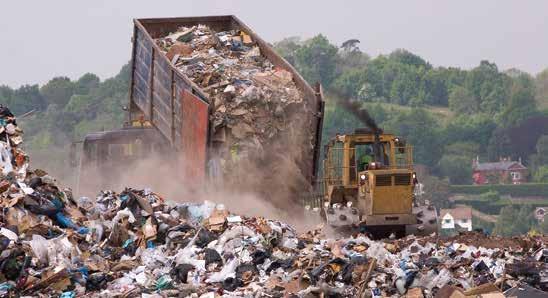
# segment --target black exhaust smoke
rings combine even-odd
[[[339,97],[338,102],[340,104],[348,111],[351,113],[374,132],[379,132],[381,131],[377,125],[374,119],[371,117],[366,109],[362,107],[360,101],[353,101],[347,98],[343,97]]]

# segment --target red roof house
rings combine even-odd
[[[479,162],[479,157],[473,160],[472,168],[473,172],[472,178],[473,177],[474,184],[519,184],[527,182],[528,169],[522,163],[520,158],[518,161],[512,161],[508,158],[501,159],[499,162],[489,162],[483,163]]]

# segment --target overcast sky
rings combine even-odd
[[[468,68],[478,65],[480,60],[487,59],[494,62],[502,69],[514,67],[535,74],[548,66],[548,1],[508,1],[498,0],[444,1],[440,0],[424,1],[357,1],[241,0],[196,1],[188,0],[171,1],[163,0],[102,0],[84,1],[68,0],[46,1],[6,1],[0,3],[0,83],[15,87],[27,83],[43,83],[55,76],[65,75],[74,79],[89,71],[104,79],[116,74],[122,65],[130,59],[130,42],[133,18],[235,14],[266,40],[273,42],[289,36],[310,37],[321,32],[337,44],[351,38],[360,39],[362,50],[373,56],[401,48],[407,49],[421,56],[434,65],[453,66]]]

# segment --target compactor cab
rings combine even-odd
[[[393,234],[400,236],[407,234],[425,234],[435,232],[437,228],[437,215],[434,207],[426,206],[419,206],[414,197],[414,189],[417,182],[416,174],[413,169],[412,148],[401,139],[391,134],[387,134],[366,129],[357,129],[353,135],[338,135],[328,143],[325,149],[323,189],[324,197],[324,211],[328,224],[334,227],[347,227],[356,226],[380,237],[384,237]]]

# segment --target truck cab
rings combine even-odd
[[[108,189],[117,188],[121,182],[121,178],[129,171],[137,166],[139,162],[152,157],[150,156],[159,156],[168,157],[171,153],[170,147],[168,141],[164,138],[152,127],[129,127],[121,129],[110,131],[97,132],[86,135],[82,143],[82,153],[80,159],[76,189],[78,193],[87,194],[87,191],[95,191],[98,189]]]

